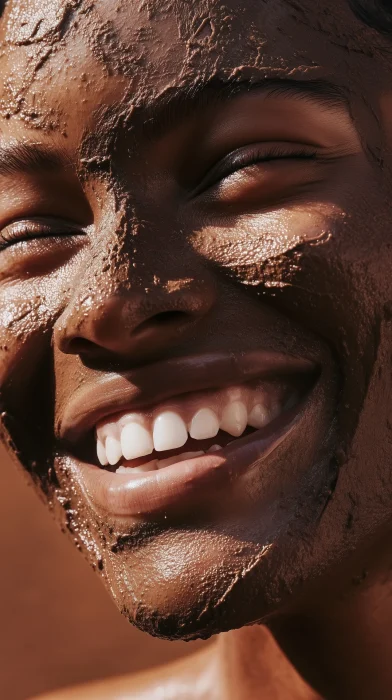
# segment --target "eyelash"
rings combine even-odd
[[[292,159],[305,160],[315,160],[317,156],[317,149],[310,146],[304,146],[291,150],[279,144],[273,144],[264,146],[252,151],[243,149],[233,152],[213,167],[203,179],[201,183],[193,194],[194,195],[200,194],[234,174],[259,163],[265,163],[276,160],[288,160]],[[228,160],[227,167],[224,166]]]
[[[51,227],[47,222],[40,223],[37,221],[21,221],[8,225],[4,230],[0,232],[0,251],[5,249],[14,244],[42,238],[60,238],[72,235],[82,235],[81,231],[74,228],[68,224],[68,231],[65,223],[60,227],[58,222]],[[10,236],[5,236],[6,230],[10,228]],[[54,235],[54,229],[58,230]]]

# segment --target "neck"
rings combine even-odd
[[[262,697],[270,698],[276,700],[316,700],[319,696],[311,690],[287,659],[266,627],[259,625],[246,627],[220,636],[218,642],[218,651],[220,671],[224,680],[222,697],[228,700],[258,700]]]
[[[227,685],[225,698],[255,700],[263,696],[281,700],[315,700],[319,698],[342,700],[353,698],[357,700],[389,700],[392,696],[392,633],[392,588],[390,575],[384,574],[371,582],[366,574],[350,580],[349,590],[334,597],[333,601],[325,599],[319,609],[277,619],[270,625],[271,633],[262,624],[221,635],[218,645],[221,671]]]
[[[326,699],[345,700],[352,698],[359,700],[387,700],[392,697],[392,665],[390,661],[392,653],[392,615],[391,586],[389,581],[376,584],[363,591],[365,581],[355,580],[352,585],[359,589],[355,595],[344,597],[332,606],[326,606],[318,615],[294,617],[273,627],[274,634],[285,653],[299,673]]]

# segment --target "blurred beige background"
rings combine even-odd
[[[52,521],[36,495],[0,448],[0,555],[1,567],[0,590],[0,699],[5,700],[25,700],[36,694],[56,688],[107,676],[143,669],[195,651],[199,644],[173,643],[156,640],[132,628],[117,611],[100,582]]]

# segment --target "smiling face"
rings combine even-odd
[[[3,434],[77,544],[104,578],[119,607],[140,627],[162,636],[191,638],[243,625],[298,604],[315,580],[321,597],[324,570],[342,560],[369,535],[385,531],[390,515],[388,419],[391,275],[390,138],[388,131],[388,65],[384,65],[382,41],[338,2],[331,23],[313,3],[247,2],[85,2],[10,0],[2,21],[0,66],[4,81],[1,98],[0,217],[0,376]]]

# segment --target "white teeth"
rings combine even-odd
[[[122,453],[125,459],[128,460],[134,459],[148,455],[153,452],[154,446],[150,431],[138,422],[133,421],[126,424],[121,431],[121,445]]]
[[[206,453],[203,451],[197,451],[193,452],[186,452],[179,455],[180,459],[179,461],[184,461],[189,459],[193,459],[200,456],[204,455]]]
[[[179,461],[178,456],[175,456],[161,460],[158,460],[158,469],[159,469],[170,466],[173,464],[177,463]]]
[[[250,413],[248,420],[248,424],[252,427],[258,429],[262,428],[269,423],[271,419],[269,413],[265,407],[261,404],[256,404]]]
[[[172,411],[167,411],[160,414],[155,420],[153,430],[153,437],[154,447],[156,451],[164,451],[181,447],[185,444],[188,438],[188,434],[185,423],[179,415]]]
[[[247,423],[247,409],[245,405],[242,401],[232,401],[225,408],[222,416],[221,425],[221,429],[226,432],[235,437],[239,437],[245,430]]]
[[[248,425],[255,429],[260,429],[267,425],[291,405],[298,403],[298,398],[294,393],[294,399],[287,400],[287,387],[267,382],[265,386],[236,385],[200,394],[179,396],[175,401],[143,411],[124,412],[114,419],[112,414],[106,422],[100,421],[96,428],[96,446],[98,461],[103,467],[109,464],[116,467],[122,463],[131,464],[131,460],[146,458],[152,460],[159,453],[173,450],[177,452],[184,446],[184,450],[194,447],[199,448],[200,444],[188,442],[188,438],[199,441],[208,440],[212,443],[215,436],[220,440],[220,430],[225,431],[233,440],[243,435]],[[158,461],[148,463],[157,468],[197,456],[199,454],[184,452],[184,458],[180,455],[168,456],[158,466]],[[209,454],[223,449],[218,443],[208,449]],[[146,464],[128,469],[147,471]]]
[[[142,466],[132,468],[133,473],[143,473],[153,471],[158,469],[157,462],[157,460],[153,460],[155,461],[150,462],[145,465],[140,465]]]
[[[112,436],[108,436],[105,443],[105,447],[107,459],[109,464],[113,466],[119,461],[122,455],[121,445],[119,440]]]
[[[217,416],[215,412],[208,408],[202,408],[193,416],[190,426],[190,437],[199,440],[215,437],[219,431],[220,424]]]
[[[142,473],[152,471],[157,469],[157,460],[153,460],[149,462],[138,467],[130,467],[120,466],[116,471],[117,474],[129,474],[127,475],[138,473]]]
[[[123,466],[121,466],[117,468],[116,471],[117,474],[127,474],[131,473],[132,470],[133,472],[132,468],[128,468]]]
[[[106,455],[106,451],[103,443],[101,440],[97,439],[97,453],[98,459],[101,465],[104,466],[108,465],[108,460]]]
[[[158,464],[158,468],[160,469],[171,465],[177,463],[190,459],[192,459],[205,454],[202,450],[197,452],[188,452],[175,456],[161,460],[159,460]]]
[[[216,452],[221,450],[223,448],[220,445],[216,444],[210,447],[207,452],[210,453]]]

